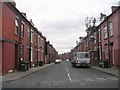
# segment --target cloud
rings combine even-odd
[[[43,35],[47,37],[47,41],[48,39],[53,45],[59,53],[70,51],[70,49],[76,45],[76,41],[80,39],[79,38],[80,36],[84,36],[86,35],[85,28],[85,19],[87,16],[92,17],[92,16],[95,17],[99,18],[100,13],[106,13],[108,16],[111,12],[111,6],[113,5],[117,5],[117,4],[119,0],[80,0],[23,0],[15,0],[17,3],[17,8],[22,12],[26,12],[28,20],[32,18],[35,25],[41,32],[42,30]]]

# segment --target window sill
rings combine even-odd
[[[109,38],[104,38],[104,40],[107,40]]]
[[[18,34],[14,33],[16,36],[20,36]]]
[[[21,37],[21,39],[24,39],[24,37]]]
[[[112,35],[109,37],[112,38],[114,36]]]

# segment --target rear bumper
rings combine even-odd
[[[91,65],[88,63],[76,63],[75,66],[79,66],[82,67],[86,66],[89,67]]]
[[[61,62],[55,62],[55,64],[59,63]]]

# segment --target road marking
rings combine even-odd
[[[64,67],[67,69],[67,66]]]
[[[65,70],[68,72],[68,69]]]
[[[55,81],[52,82],[55,83]]]
[[[98,80],[103,81],[108,79],[102,78],[95,78]]]
[[[118,78],[114,77],[107,77],[107,79],[112,80],[118,80]]]
[[[80,82],[80,80],[73,80],[70,82]]]
[[[87,85],[84,83],[80,83],[80,85],[85,86],[83,85]]]
[[[88,81],[95,81],[91,78],[83,78],[83,80]]]
[[[70,82],[72,81],[69,73],[68,74],[68,75]]]

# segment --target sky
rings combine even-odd
[[[33,22],[38,29],[38,30],[42,32],[42,35],[46,37],[48,42],[49,40],[51,45],[52,44],[53,46],[58,52],[60,54],[68,52],[70,52],[70,50],[76,46],[76,41],[79,41],[79,37],[85,37],[86,35],[85,29],[86,30],[85,24],[85,20],[88,16],[89,18],[93,17],[99,20],[100,16],[100,13],[105,13],[103,14],[109,15],[111,12],[111,6],[118,6],[118,4],[119,0],[13,0],[16,2],[16,6],[20,12],[22,12],[26,13],[27,17],[28,20],[32,19]]]

